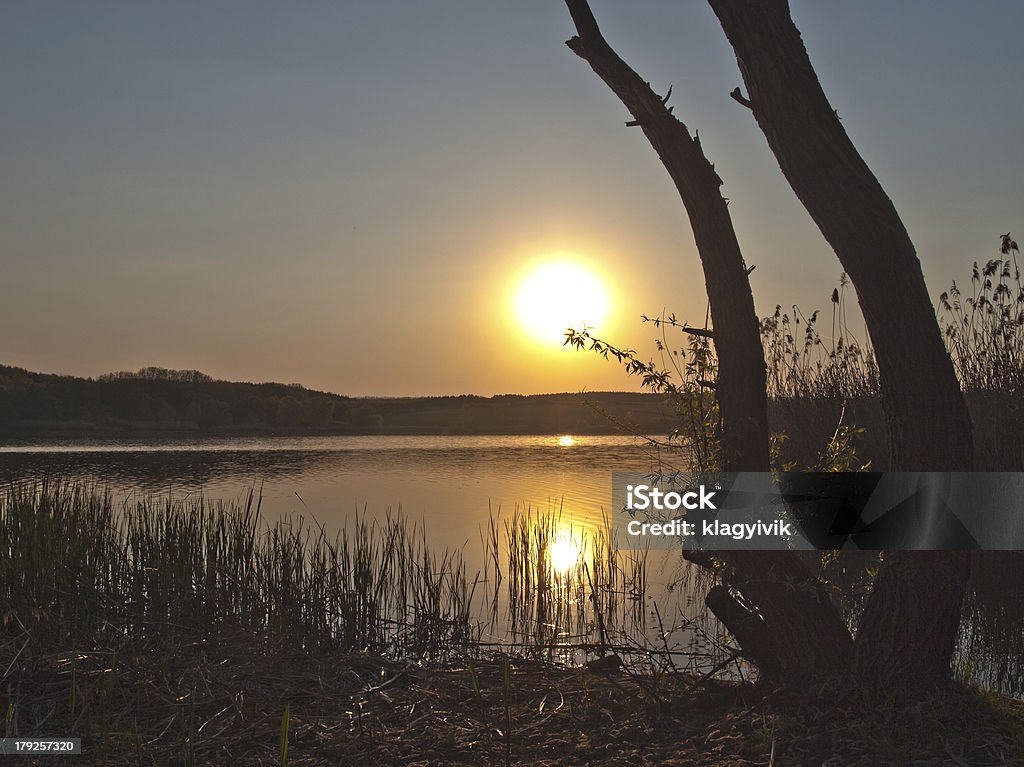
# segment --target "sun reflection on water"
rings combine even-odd
[[[562,447],[570,447],[576,444],[575,438],[570,435],[564,435],[559,437],[558,444]]]
[[[566,575],[579,565],[583,551],[583,542],[579,533],[575,533],[569,528],[560,528],[553,536],[548,549],[548,557],[551,570],[557,575]]]

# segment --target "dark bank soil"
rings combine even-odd
[[[6,732],[23,736],[66,735],[83,737],[84,756],[45,760],[16,759],[17,764],[161,765],[282,765],[282,726],[287,706],[287,765],[711,765],[716,767],[758,765],[1024,765],[1024,704],[962,687],[908,710],[869,709],[822,689],[784,696],[751,684],[699,681],[680,675],[633,675],[620,668],[586,671],[500,656],[443,664],[398,663],[377,658],[312,657],[287,649],[266,650],[244,635],[224,640],[202,640],[170,650],[158,637],[117,653],[86,651],[32,657],[29,649],[10,662],[18,647],[0,646],[0,700],[6,713]]]

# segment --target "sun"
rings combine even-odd
[[[551,260],[534,267],[522,277],[514,293],[512,309],[516,323],[531,340],[544,344],[560,345],[564,342],[566,330],[571,327],[578,330],[599,325],[608,315],[610,304],[609,293],[603,280],[594,270],[574,260]]]

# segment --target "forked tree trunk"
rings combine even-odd
[[[716,393],[722,422],[720,467],[726,471],[765,471],[769,468],[765,368],[759,328],[748,277],[726,203],[720,192],[722,181],[703,152],[699,141],[666,105],[667,98],[660,97],[614,51],[603,38],[586,0],[565,0],[579,34],[566,44],[588,63],[627,108],[659,156],[679,192],[691,224],[702,265],[710,304],[719,369]],[[737,639],[745,653],[758,665],[763,677],[776,681],[806,680],[809,675],[834,673],[848,664],[852,640],[838,612],[808,568],[791,552],[730,552],[711,557],[699,552],[689,554],[690,559],[721,574],[732,589],[718,585],[708,594],[707,604]]]
[[[733,95],[750,108],[789,183],[834,250],[856,288],[878,363],[892,452],[893,471],[960,471],[972,468],[973,443],[969,416],[931,305],[916,252],[897,211],[847,135],[823,91],[784,0],[709,0],[736,54],[748,96]],[[868,602],[856,640],[854,675],[875,695],[911,699],[947,681],[968,569],[966,552],[907,552],[889,559]]]

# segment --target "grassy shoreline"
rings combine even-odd
[[[81,736],[88,764],[644,764],[749,765],[782,764],[942,764],[958,753],[969,765],[1024,763],[1024,703],[962,685],[914,710],[867,711],[840,685],[824,682],[799,697],[785,697],[755,684],[726,681],[677,665],[667,647],[645,642],[630,619],[644,578],[644,560],[622,557],[607,539],[596,539],[570,578],[548,567],[553,517],[525,512],[491,520],[482,535],[487,566],[470,575],[459,552],[432,552],[421,529],[395,514],[375,523],[364,518],[334,536],[302,520],[262,523],[253,495],[238,503],[142,499],[119,507],[109,496],[81,486],[54,484],[10,490],[0,498],[0,702],[6,735]],[[512,642],[485,641],[499,622]]]

